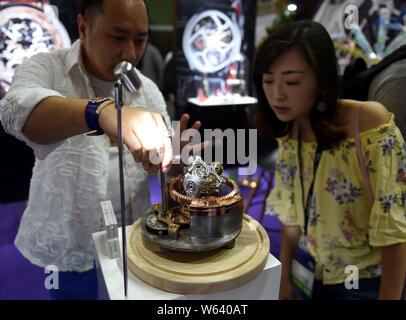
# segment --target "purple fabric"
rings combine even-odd
[[[14,245],[14,239],[18,230],[18,226],[27,202],[23,202],[16,202],[4,204],[0,204],[0,300],[10,300],[14,299],[23,300],[46,300],[50,299],[49,293],[44,286],[45,274],[43,269],[30,263],[28,260],[23,257]]]

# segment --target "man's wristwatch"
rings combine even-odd
[[[56,49],[68,48],[71,44],[70,38],[63,24],[59,21],[55,7],[50,5],[48,0],[12,0],[4,1],[0,0],[0,99],[6,94],[10,86],[15,67],[31,56],[40,52],[47,52]]]
[[[97,98],[95,99],[91,99],[89,100],[85,110],[85,117],[86,123],[91,131],[91,132],[86,135],[95,136],[100,135],[104,134],[104,133],[103,129],[99,126],[99,122],[98,121],[99,115],[102,109],[107,105],[114,102],[115,101],[109,98]]]

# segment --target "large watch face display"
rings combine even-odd
[[[210,73],[218,71],[231,64],[240,53],[241,41],[241,35],[237,23],[232,21],[226,14],[218,10],[208,10],[192,17],[187,24],[183,36],[183,50],[191,68],[199,71],[203,73]]]
[[[68,33],[57,17],[51,6],[44,4],[43,10],[29,5],[20,4],[16,5],[10,5],[0,8],[0,71],[1,99],[7,93],[13,77],[15,67],[31,56],[38,53],[69,47],[71,43]]]
[[[177,95],[177,103],[178,109],[187,108],[189,104],[201,107],[227,105],[246,105],[255,103],[257,99],[249,96],[249,77],[250,63],[253,53],[254,38],[255,12],[251,0],[177,0],[177,23],[178,47],[176,67],[178,72]]]

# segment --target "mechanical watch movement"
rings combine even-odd
[[[168,200],[154,205],[144,214],[141,225],[143,244],[150,248],[152,243],[158,247],[175,251],[198,252],[212,250],[218,248],[233,248],[235,239],[240,233],[242,227],[244,196],[238,193],[238,186],[234,181],[223,175],[223,166],[218,162],[208,164],[197,155],[192,164],[184,168],[184,175],[171,179],[165,186],[165,193],[163,197]]]
[[[70,38],[65,28],[58,18],[57,11],[55,6],[49,5],[48,1],[27,1],[0,1],[0,89],[1,87],[0,98],[5,95],[10,87],[15,68],[25,60],[35,54],[42,52],[47,52],[56,49],[68,48],[71,44]]]

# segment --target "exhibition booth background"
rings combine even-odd
[[[231,109],[234,117],[238,119],[234,125],[243,128],[249,126],[248,119],[254,110],[254,106],[226,109],[219,107],[215,110],[205,110],[202,115],[191,111],[199,110],[195,108],[187,110],[176,107],[175,95],[176,87],[173,75],[174,62],[171,58],[176,51],[177,41],[176,26],[177,2],[173,0],[149,0],[150,37],[149,42],[158,49],[164,63],[164,86],[163,90],[171,117],[176,118],[181,111],[193,113],[194,118],[201,116],[203,124],[202,131],[205,126],[213,128],[219,123],[209,124],[214,119],[219,119],[225,127],[234,123],[226,121]],[[0,143],[3,151],[0,160],[0,204],[27,200],[32,168],[35,160],[31,149],[22,142],[5,133],[0,123]],[[274,11],[274,0],[245,0],[246,6],[251,10],[249,18],[251,27],[250,34],[251,41],[248,56],[252,59],[253,46],[258,44],[262,37],[266,35],[265,28],[270,25],[277,15]],[[59,19],[65,27],[72,43],[78,38],[77,23],[76,25],[77,15],[75,5],[76,0],[51,0],[50,3],[58,8]],[[318,1],[307,1],[301,1],[296,13],[299,18],[312,17]],[[217,116],[213,117],[213,112],[224,115],[220,118]],[[183,101],[176,101],[183,106]],[[166,80],[165,75],[170,75]],[[231,2],[227,0],[223,3]],[[196,6],[196,10],[201,9]]]
[[[14,240],[27,199],[32,168],[35,160],[32,151],[24,143],[5,133],[0,124],[0,145],[2,149],[0,161],[0,299],[49,299],[49,294],[43,286],[44,270],[35,266],[22,257],[14,245]],[[173,80],[173,74],[178,75],[179,70],[190,72],[184,56],[180,49],[180,33],[185,27],[179,28],[179,3],[185,3],[189,1],[161,0],[149,0],[150,34],[150,42],[158,49],[164,65],[163,90],[171,117],[176,120],[182,112],[192,112],[192,107],[185,101],[179,101],[178,88]],[[329,20],[330,11],[345,3],[345,1],[318,0],[314,1],[306,0],[297,1],[297,9],[292,13],[280,12],[278,5],[285,6],[296,1],[256,0],[240,0],[246,7],[247,23],[251,25],[245,30],[249,35],[245,53],[248,58],[246,80],[250,78],[249,64],[251,63],[255,48],[281,18],[296,20],[317,17],[323,21]],[[264,174],[248,209],[247,214],[260,221],[269,234],[272,254],[279,259],[280,233],[280,223],[276,218],[264,214],[264,200],[271,188],[270,174],[265,167],[260,167],[252,177],[254,181],[260,174]],[[220,119],[225,127],[244,128],[251,127],[250,118],[255,110],[255,104],[240,108],[219,106],[201,113],[201,109],[195,107],[193,116],[203,122],[203,128],[213,128],[219,125],[213,119]],[[367,47],[354,40],[354,35],[339,27],[345,22],[342,16],[338,21],[339,29],[332,23],[330,33],[337,36],[337,51],[342,69],[360,53],[371,64],[376,63]],[[363,35],[374,51],[379,40],[377,22],[379,15],[371,10],[380,2],[375,0],[358,0],[360,20],[364,23],[362,29]],[[75,0],[51,0],[50,3],[58,7],[60,20],[66,29],[72,42],[78,38],[76,19]],[[150,176],[151,198],[152,203],[160,202],[160,193],[157,176]],[[389,47],[402,35],[392,30],[387,30],[385,41]],[[406,2],[395,0],[394,4],[402,18],[406,13]],[[222,1],[202,1],[206,7],[210,5],[227,5],[233,1],[226,0]],[[241,190],[247,203],[253,188],[241,185]],[[256,96],[249,82],[247,83],[248,95]],[[231,165],[226,171],[229,175],[236,174]],[[348,52],[350,45],[358,47],[358,51]],[[232,120],[227,123],[227,117],[218,117],[222,113],[226,115],[232,113],[228,118]],[[203,6],[196,6],[189,12],[202,10]],[[344,32],[344,37],[349,36],[344,42],[340,42]],[[169,80],[165,81],[165,74],[170,75]],[[188,8],[183,5],[183,10]]]
[[[0,124],[0,138],[3,151],[0,160],[0,259],[0,299],[49,299],[49,293],[45,288],[43,283],[45,275],[43,269],[32,264],[24,258],[14,245],[14,241],[27,200],[32,168],[35,160],[32,150],[22,142],[5,133]],[[150,31],[150,42],[157,47],[163,59],[171,52],[173,52],[176,44],[176,32],[174,27],[175,1],[168,0],[164,1],[149,1]],[[66,29],[72,42],[78,38],[76,23],[75,0],[56,0],[49,3],[58,7],[59,17]],[[278,234],[280,227],[276,218],[266,216],[263,222],[267,226],[270,237],[272,232],[273,254],[279,257],[279,239]],[[257,219],[262,208],[267,184],[266,177],[263,177],[263,183],[252,200],[250,208],[250,215]],[[160,192],[157,176],[150,176],[151,202],[156,203],[160,201]],[[249,198],[252,188],[242,186],[241,191],[244,195],[245,199]],[[255,18],[251,16],[251,25],[254,26]],[[251,30],[251,39],[256,31]],[[226,171],[232,176],[236,172]],[[252,40],[251,47],[252,52],[254,44]],[[271,226],[275,229],[271,232]],[[260,173],[256,172],[255,177]]]

